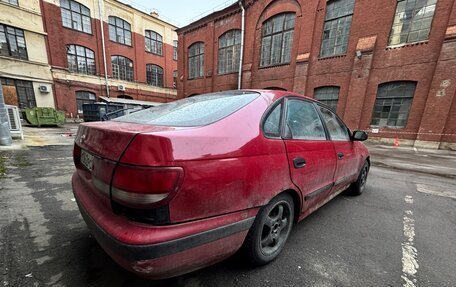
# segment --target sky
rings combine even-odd
[[[164,21],[170,22],[180,27],[184,26],[195,20],[204,16],[203,13],[206,15],[215,10],[220,10],[237,1],[233,0],[214,0],[210,1],[204,0],[132,0],[119,0],[145,12],[149,12],[153,10],[156,10]]]

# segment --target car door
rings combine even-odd
[[[336,158],[333,144],[328,138],[321,120],[315,105],[311,102],[300,98],[291,97],[286,99],[285,117],[283,127],[283,136],[287,152],[291,178],[294,184],[301,190],[303,197],[303,210],[309,209],[322,201],[328,194],[333,185],[333,179],[336,166]]]
[[[336,192],[346,188],[348,184],[349,184],[353,181],[357,174],[358,159],[355,152],[354,142],[351,140],[349,130],[341,120],[337,116],[337,115],[327,108],[317,104],[320,113],[324,122],[330,138],[334,146],[337,159],[336,169],[334,177],[334,185],[333,192]]]

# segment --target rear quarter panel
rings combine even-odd
[[[166,143],[172,151],[164,162],[170,165],[184,167],[185,173],[181,188],[169,204],[171,222],[180,222],[209,217],[265,205],[272,198],[280,192],[294,187],[290,179],[286,153],[283,141],[266,139],[260,129],[260,122],[263,114],[272,102],[270,98],[261,97],[227,118],[208,126],[174,132],[153,133],[168,139]],[[147,158],[143,157],[146,162]]]

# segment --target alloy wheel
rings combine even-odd
[[[291,208],[288,202],[284,201],[280,201],[275,204],[270,210],[265,219],[262,229],[260,241],[261,252],[265,255],[270,255],[274,253],[281,248],[284,244],[288,236],[291,229]]]

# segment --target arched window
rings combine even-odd
[[[117,96],[117,98],[124,99],[134,100],[133,99],[133,97],[126,95],[121,95]]]
[[[90,13],[90,9],[83,5],[73,0],[60,0],[61,13],[62,21],[63,26],[72,29],[87,33],[92,33]]]
[[[131,25],[126,21],[120,18],[114,16],[110,16],[108,17],[109,25],[109,36],[110,40],[119,43],[131,46],[132,42],[131,31]]]
[[[178,60],[178,42],[179,41],[175,40],[173,42],[173,60]]]
[[[151,53],[156,54],[161,56],[163,53],[163,45],[162,36],[159,34],[155,32],[150,30],[146,30],[145,33],[145,41],[146,51]]]
[[[112,69],[112,74],[113,78],[121,80],[129,81],[133,81],[133,62],[129,59],[125,57],[121,56],[113,56],[111,57]]]
[[[270,18],[263,23],[262,30],[261,56],[260,67],[265,67],[285,63],[289,63],[291,59],[291,53],[293,42],[293,35],[295,23],[295,13],[283,13]]]
[[[319,101],[327,105],[335,112],[337,108],[338,101],[340,88],[336,86],[325,86],[323,87],[319,87],[314,90],[314,98]]]
[[[379,85],[372,118],[372,126],[385,127],[404,127],[406,126],[409,113],[416,87],[417,82],[407,81],[397,81],[393,82],[389,82]]]
[[[86,91],[76,91],[76,98],[77,110],[78,114],[83,114],[83,104],[91,104],[95,103],[96,99],[96,95],[94,93]]]
[[[94,52],[90,49],[82,46],[76,45],[67,45],[67,53],[68,67],[70,72],[92,75],[96,75],[96,70]]]
[[[324,57],[346,53],[347,49],[353,13],[355,0],[334,0],[327,3],[326,13],[322,38],[320,56]]]
[[[407,1],[403,0],[398,0],[397,3],[396,13],[390,35],[389,42],[390,46],[408,43],[423,41],[428,39],[436,6],[437,0],[411,0]]]
[[[188,48],[188,67],[189,65],[188,71],[189,75],[188,76],[189,79],[199,78],[204,76],[204,43],[202,42],[198,42],[193,44]]]
[[[147,64],[146,67],[146,79],[148,84],[153,86],[162,87],[164,86],[163,81],[163,68],[157,65],[151,64]]]
[[[219,37],[218,63],[218,74],[224,74],[233,72],[237,72],[239,69],[240,54],[241,38],[241,30],[230,30]]]
[[[268,90],[272,90],[283,91],[287,91],[286,89],[279,87],[268,87],[263,89]]]

